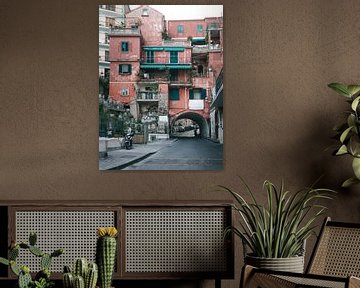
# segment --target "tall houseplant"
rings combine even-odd
[[[267,202],[265,206],[260,204],[247,184],[242,180],[246,191],[252,201],[248,201],[238,193],[224,186],[219,186],[230,193],[235,199],[235,203],[233,206],[240,216],[239,227],[231,226],[225,232],[232,232],[241,238],[245,247],[248,247],[251,253],[244,255],[246,264],[274,270],[283,270],[297,272],[303,272],[304,260],[303,249],[305,241],[314,233],[316,219],[324,213],[326,207],[318,204],[318,200],[325,199],[331,199],[331,195],[334,191],[327,189],[304,188],[294,193],[285,190],[283,183],[279,189],[267,179],[264,183],[264,187],[267,195]],[[288,262],[291,267],[285,267]]]
[[[345,187],[360,183],[360,109],[359,105],[360,97],[360,85],[346,85],[339,83],[332,83],[327,86],[332,89],[342,96],[346,97],[347,101],[350,105],[349,111],[347,111],[347,115],[346,122],[342,123],[333,128],[337,132],[337,137],[339,140],[339,145],[333,155],[344,155],[349,154],[352,158],[352,166],[354,174],[354,177],[352,177],[343,182],[342,186]]]

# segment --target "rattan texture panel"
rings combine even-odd
[[[16,242],[24,241],[28,243],[29,233],[33,231],[37,233],[37,246],[45,252],[50,253],[59,248],[64,248],[65,252],[64,254],[54,259],[50,268],[51,272],[62,272],[64,265],[72,266],[75,259],[79,257],[85,257],[89,260],[94,261],[96,248],[96,228],[106,226],[115,226],[115,211],[16,211]],[[34,256],[28,251],[21,250],[18,259],[19,263],[27,264],[32,271],[38,271],[40,268],[40,259]]]
[[[323,275],[340,276],[348,277],[346,276],[353,276],[360,277],[360,229],[357,229],[345,227],[326,227],[323,233],[323,237],[315,257],[314,262],[309,272],[311,273]]]
[[[226,217],[224,211],[205,211],[173,210],[169,211],[163,210],[141,210],[139,211],[126,211],[125,216],[125,249],[126,253],[125,257],[125,272],[149,273],[160,272],[168,273],[171,272],[221,272],[226,271],[226,249],[223,238],[223,233],[226,223]]]
[[[345,281],[341,282],[337,281],[326,280],[317,278],[318,279],[312,278],[307,278],[288,276],[281,276],[277,275],[277,277],[291,282],[297,285],[295,287],[316,287],[337,288],[345,288]]]

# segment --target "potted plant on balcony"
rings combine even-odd
[[[333,154],[338,156],[341,155],[350,155],[352,158],[352,166],[354,174],[354,177],[352,177],[343,182],[342,186],[345,187],[360,183],[360,110],[359,106],[360,96],[360,85],[346,85],[339,83],[332,83],[327,86],[332,89],[342,96],[346,97],[347,101],[351,106],[349,111],[347,111],[347,117],[346,122],[343,123],[334,127],[334,131],[338,134],[336,136],[339,140],[339,144]]]
[[[285,190],[283,184],[278,188],[268,180],[264,181],[264,186],[267,196],[267,201],[266,205],[260,204],[247,184],[241,179],[249,196],[252,201],[248,201],[238,193],[224,186],[219,186],[224,190],[230,193],[235,198],[235,203],[233,207],[240,217],[239,227],[232,226],[225,230],[226,234],[230,232],[241,238],[244,248],[244,255],[245,263],[256,267],[274,270],[283,271],[298,272],[302,273],[304,268],[304,252],[305,242],[314,232],[316,226],[315,222],[324,212],[326,207],[318,204],[318,200],[326,199],[330,199],[334,191],[327,189],[315,189],[311,187],[302,189],[295,193]]]

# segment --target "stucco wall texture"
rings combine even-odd
[[[98,5],[103,3],[94,0],[82,1],[47,1],[43,0],[17,1],[0,0],[0,93],[1,97],[0,114],[1,149],[0,158],[0,200],[98,200],[230,200],[227,194],[215,191],[212,186],[219,183],[240,190],[238,175],[244,177],[260,199],[266,201],[262,186],[264,178],[279,184],[283,178],[287,189],[294,190],[309,185],[324,173],[319,185],[338,190],[337,200],[329,203],[328,215],[337,220],[360,222],[360,186],[345,190],[338,187],[351,174],[351,164],[346,157],[335,158],[325,149],[332,144],[332,127],[342,120],[347,105],[342,98],[327,88],[327,84],[333,82],[360,83],[360,22],[356,20],[360,14],[360,2],[356,0],[305,0],[301,1],[279,0],[231,0],[224,2],[225,49],[224,126],[225,170],[220,172],[165,172],[120,172],[102,172],[98,170]],[[242,260],[239,245],[236,254],[236,280],[224,281],[224,287],[237,287]],[[223,4],[219,1],[198,1],[199,4]],[[200,286],[213,287],[213,282],[209,281]],[[181,4],[194,4],[189,0],[183,0]],[[111,0],[108,4],[122,4]],[[156,4],[166,3],[161,1],[152,1]],[[312,251],[311,241],[307,250]]]

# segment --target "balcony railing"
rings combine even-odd
[[[221,51],[222,48],[220,44],[209,44],[207,45],[197,45],[193,46],[193,53],[205,53],[211,51]]]
[[[159,93],[157,92],[145,92],[139,91],[141,92],[137,92],[137,100],[144,101],[158,101],[159,99]]]
[[[217,79],[216,80],[216,93],[218,93],[218,92],[223,85],[223,77],[224,77],[223,73],[223,69],[222,69]]]
[[[173,57],[169,55],[165,55],[167,56],[146,57],[142,59],[141,64],[191,64],[191,57],[187,56],[183,56]]]
[[[113,27],[115,28],[111,28],[109,35],[116,36],[131,36],[135,35],[136,36],[140,36],[140,29],[138,28],[125,28]]]

